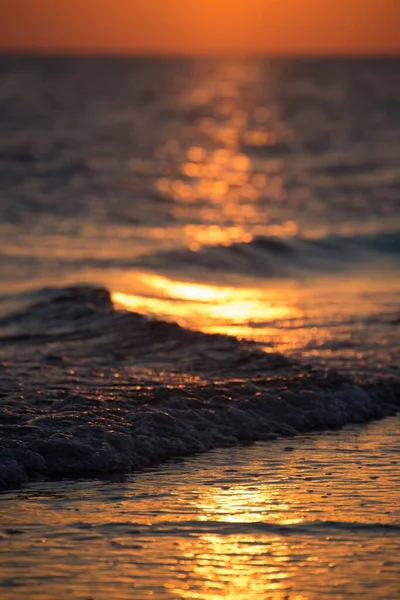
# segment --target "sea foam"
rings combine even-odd
[[[397,383],[371,382],[362,384],[331,370],[323,371],[301,364],[282,355],[262,352],[255,344],[220,335],[208,335],[184,329],[173,323],[147,319],[138,314],[115,310],[107,290],[100,288],[77,287],[55,290],[42,290],[35,303],[19,313],[1,318],[0,411],[0,484],[2,488],[16,486],[35,478],[105,475],[118,471],[140,469],[171,457],[205,451],[216,446],[224,446],[327,428],[333,428],[394,414],[400,406],[400,387]]]

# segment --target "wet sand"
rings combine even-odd
[[[206,454],[168,463],[123,479],[52,482],[28,485],[22,491],[4,493],[0,498],[2,518],[0,550],[1,595],[4,600],[70,598],[103,600],[107,598],[195,598],[206,600],[222,597],[236,599],[270,598],[276,600],[347,598],[394,599],[399,593],[400,511],[398,501],[398,478],[399,417],[391,417],[367,426],[350,426],[342,431],[296,437],[295,444],[285,439],[215,450]]]

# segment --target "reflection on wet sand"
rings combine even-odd
[[[207,533],[198,537],[195,553],[192,544],[188,546],[185,556],[188,560],[192,559],[192,577],[202,582],[202,589],[196,594],[190,586],[171,584],[170,589],[177,596],[183,598],[200,598],[211,600],[221,597],[232,599],[254,599],[264,597],[267,593],[277,599],[288,589],[288,574],[282,566],[290,559],[291,551],[289,545],[281,535],[254,535],[249,532],[242,535],[232,534],[224,535]],[[199,521],[237,524],[252,523],[259,523],[265,520],[278,523],[282,525],[300,523],[303,519],[290,516],[290,506],[273,486],[250,487],[246,485],[216,486],[208,489],[206,494],[200,496],[196,505],[196,512]],[[281,513],[288,514],[284,518]]]
[[[224,449],[143,472],[119,481],[71,482],[67,481],[32,484],[22,492],[10,492],[2,497],[3,518],[0,553],[0,583],[10,600],[26,598],[52,600],[56,597],[128,600],[138,598],[217,600],[222,597],[231,600],[316,600],[332,598],[397,598],[399,593],[398,570],[398,483],[393,465],[397,455],[398,417],[363,427],[299,438],[293,452],[287,452],[287,440]]]
[[[291,551],[289,545],[281,535],[252,535],[250,531],[243,535],[231,534],[232,535],[205,534],[200,536],[198,552],[194,555],[193,576],[203,581],[205,585],[198,597],[212,600],[218,597],[222,590],[225,598],[260,598],[269,592],[279,599],[279,592],[283,593],[288,586],[286,581],[289,576],[282,567],[290,558]],[[199,521],[237,524],[242,525],[246,523],[276,523],[282,525],[301,523],[303,518],[292,513],[292,506],[278,491],[275,486],[258,482],[258,485],[240,484],[214,486],[207,489],[207,493],[200,494],[195,507]],[[183,587],[179,588],[175,587],[173,592],[183,598],[195,597]]]
[[[189,599],[215,600],[222,596],[229,600],[254,600],[269,597],[279,600],[285,598],[290,585],[287,580],[289,575],[280,567],[290,560],[290,548],[283,538],[278,536],[240,535],[225,536],[212,534],[208,534],[200,537],[197,543],[195,553],[192,544],[188,544],[184,555],[188,562],[193,561],[191,577],[200,584],[198,591],[193,590],[193,585],[181,581],[168,582],[165,587],[170,590],[174,597]],[[290,597],[299,600],[304,597],[299,595]]]
[[[257,485],[234,485],[227,487],[215,487],[209,490],[206,496],[200,498],[197,507],[199,511],[199,521],[216,521],[230,523],[250,523],[263,521],[285,525],[301,523],[303,519],[293,514],[293,507],[278,494],[276,487],[264,483],[260,486],[259,481]]]

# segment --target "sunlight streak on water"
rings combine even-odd
[[[206,521],[219,521],[229,523],[247,523],[258,522],[267,515],[268,522],[277,522],[283,525],[302,523],[303,518],[293,515],[291,505],[278,495],[274,485],[257,485],[253,486],[245,485],[234,485],[230,487],[218,487],[212,488],[198,501],[199,520]]]
[[[149,317],[176,322],[181,326],[211,334],[230,335],[255,341],[267,352],[276,351],[300,357],[309,361],[323,361],[342,370],[356,371],[362,366],[372,372],[381,372],[387,355],[394,355],[390,362],[395,363],[397,331],[391,324],[395,318],[398,294],[398,284],[396,279],[388,277],[384,272],[371,278],[363,274],[308,281],[287,281],[270,279],[267,283],[251,278],[237,286],[199,281],[186,281],[148,272],[131,272],[114,278],[109,284],[113,290],[112,299],[116,307],[141,313]],[[379,325],[374,328],[374,318]],[[379,346],[379,357],[376,350]]]
[[[166,277],[153,274],[137,275],[138,288],[143,290],[142,295],[117,292],[112,293],[112,300],[118,305],[127,309],[170,319],[175,321],[182,325],[208,332],[209,327],[218,328],[220,333],[226,333],[229,327],[238,327],[240,336],[240,327],[246,327],[249,322],[262,322],[269,321],[279,318],[293,317],[299,314],[298,310],[285,304],[276,298],[275,294],[259,288],[234,287],[178,281]]]
[[[179,585],[175,582],[166,586],[178,597],[184,599],[198,598],[204,600],[216,600],[222,596],[230,600],[254,600],[268,596],[278,599],[285,596],[280,596],[288,587],[288,574],[279,565],[290,560],[290,547],[280,536],[256,536],[252,535],[238,536],[225,536],[208,534],[201,537],[193,566],[192,577],[203,582],[202,589],[197,592],[188,584]],[[265,565],[266,550],[276,564]],[[194,557],[188,546],[187,559]]]

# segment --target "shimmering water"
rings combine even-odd
[[[398,417],[362,428],[350,428],[342,432],[298,438],[295,442],[279,441],[226,450],[215,450],[206,455],[163,466],[120,481],[83,483],[69,482],[30,485],[22,492],[5,494],[1,500],[2,520],[0,554],[3,593],[9,599],[66,597],[73,598],[197,598],[286,599],[355,598],[394,599],[400,594],[399,567],[400,513],[398,499],[398,477],[394,470],[398,459]]]
[[[341,427],[395,414],[399,405],[400,103],[400,61],[310,61],[222,60],[34,59],[0,58],[0,487],[24,489],[1,497],[4,518],[2,591],[6,597],[148,597],[267,597],[278,598],[363,597],[393,598],[398,592],[392,558],[398,548],[396,448],[400,442],[394,419],[367,428],[303,439],[304,432]],[[226,448],[114,482],[100,483],[86,478],[129,472],[215,448]],[[252,449],[237,444],[259,441]],[[75,481],[51,483],[67,476]]]
[[[22,293],[50,286],[89,283],[105,286],[123,306],[207,332],[221,332],[264,341],[279,351],[323,355],[323,361],[382,369],[400,362],[392,330],[398,323],[399,188],[400,78],[399,61],[279,61],[253,60],[189,61],[3,58],[0,62],[0,143],[2,196],[0,205],[2,249],[1,308],[3,313],[27,300]],[[380,346],[377,358],[370,346]]]

